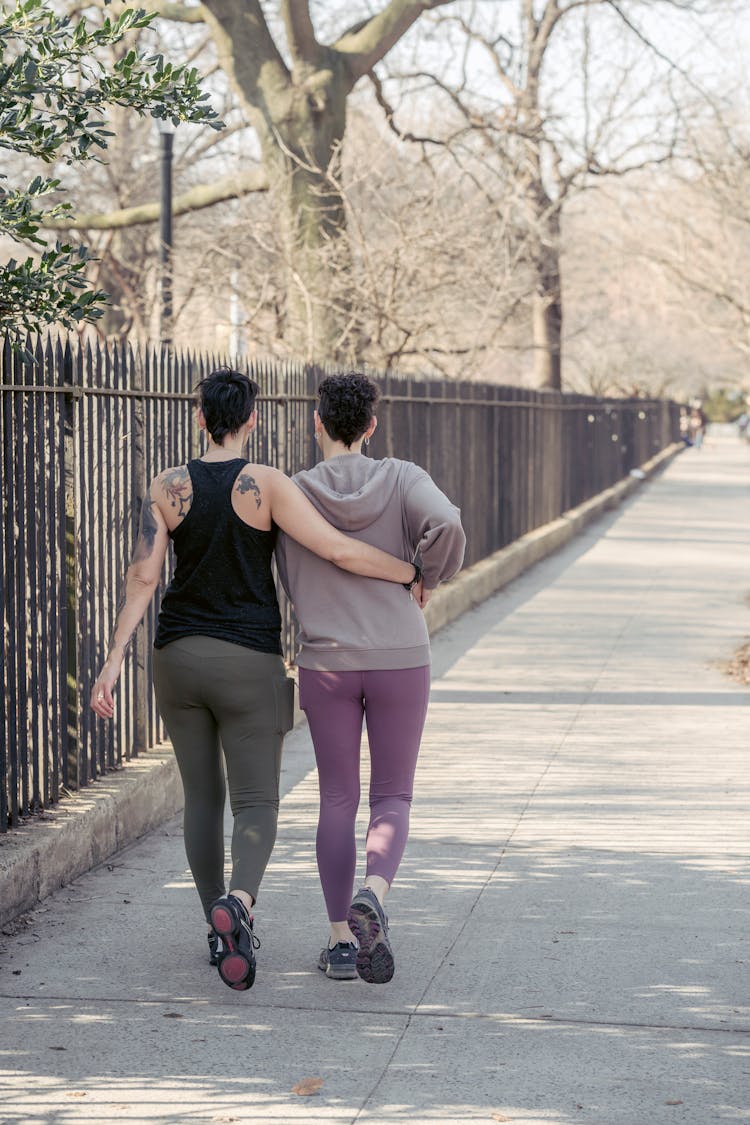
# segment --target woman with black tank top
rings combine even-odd
[[[416,575],[414,565],[346,536],[329,525],[289,479],[277,469],[247,462],[240,454],[257,421],[255,384],[245,375],[223,367],[202,380],[198,389],[198,422],[209,438],[205,456],[162,472],[151,483],[142,507],[140,528],[108,656],[92,690],[91,708],[104,719],[114,714],[113,692],[126,650],[157,589],[170,539],[176,555],[175,573],[162,602],[154,645],[154,684],[158,706],[175,751],[185,794],[184,831],[187,857],[209,926],[209,955],[225,983],[238,991],[251,988],[255,975],[253,918],[250,913],[275,840],[282,741],[293,722],[293,681],[286,676],[280,641],[281,619],[270,565],[278,527],[319,556],[355,573],[408,585]],[[225,893],[223,822],[225,791],[222,749],[233,816],[232,869],[229,894]]]

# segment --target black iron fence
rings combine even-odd
[[[132,551],[144,491],[153,474],[200,453],[191,407],[193,386],[220,360],[212,356],[134,351],[128,346],[101,347],[50,337],[21,352],[5,339],[0,358],[0,426],[3,444],[0,472],[3,524],[0,558],[0,613],[3,625],[2,699],[0,717],[0,832],[164,739],[150,684],[151,644],[156,608],[152,607],[123,668],[114,722],[99,721],[87,707],[90,690],[112,632],[120,583]],[[608,487],[680,436],[675,404],[653,400],[610,400],[497,386],[385,375],[377,378],[382,390],[378,429],[369,449],[374,456],[401,456],[421,464],[461,508],[468,539],[467,564],[473,563]],[[316,461],[312,415],[322,368],[282,362],[254,362],[245,368],[260,385],[259,422],[248,455],[291,473]],[[284,607],[286,652],[292,654],[293,624],[288,605]]]

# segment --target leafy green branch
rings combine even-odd
[[[113,64],[107,62],[106,51],[122,43],[129,34],[147,28],[156,16],[141,9],[126,9],[116,18],[106,17],[99,26],[57,14],[41,0],[20,0],[0,10],[0,148],[50,163],[61,160],[69,164],[102,157],[112,134],[106,123],[106,107],[116,105],[163,120],[204,124],[214,129],[224,127],[201,88],[197,69],[164,61],[162,54],[146,55],[131,46]],[[69,326],[76,320],[100,317],[106,294],[88,291],[85,276],[89,258],[87,250],[59,244],[19,264],[14,258],[0,269],[0,329],[19,326],[32,330],[56,321]],[[46,208],[41,200],[61,187],[58,179],[37,177],[25,188],[9,188],[0,182],[0,232],[16,241],[47,247],[39,231],[44,220],[71,211],[70,204],[58,201]]]

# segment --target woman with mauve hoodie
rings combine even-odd
[[[330,924],[330,939],[319,958],[318,967],[334,980],[360,978],[372,984],[390,981],[395,965],[382,903],[397,871],[407,841],[414,776],[430,688],[430,644],[422,609],[439,583],[455,574],[462,564],[465,541],[458,510],[418,465],[393,458],[375,460],[361,454],[376,427],[377,387],[361,373],[327,377],[320,386],[314,429],[325,460],[292,479],[331,524],[352,536],[408,560],[420,558],[421,570],[407,587],[343,573],[283,534],[275,546],[278,570],[301,627],[297,638],[300,704],[307,717],[315,750],[320,786],[320,812],[316,842],[318,866]],[[363,886],[352,899],[356,866],[355,822],[360,798],[360,740],[365,716],[371,760],[370,817],[366,843],[366,877]]]

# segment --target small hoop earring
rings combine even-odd
[[[365,446],[369,446],[370,441],[369,437],[364,438],[364,442]]]

